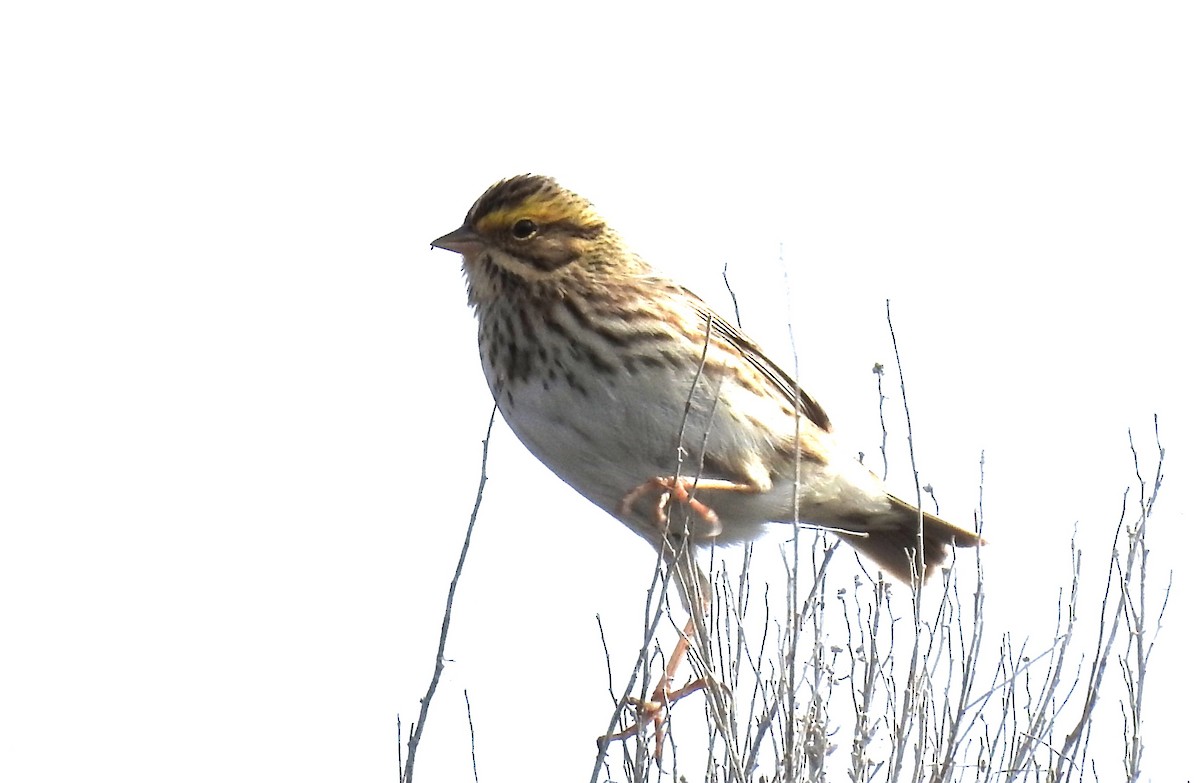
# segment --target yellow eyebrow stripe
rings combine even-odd
[[[564,221],[586,227],[597,220],[590,210],[581,209],[581,203],[565,200],[540,198],[536,196],[526,199],[519,204],[499,208],[479,217],[476,222],[476,229],[482,233],[506,229],[512,224],[521,219],[529,219],[540,225],[544,225]]]

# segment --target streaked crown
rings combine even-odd
[[[568,267],[583,273],[595,274],[618,266],[625,255],[620,241],[586,199],[562,187],[550,177],[527,174],[503,180],[490,187],[472,206],[460,228],[434,241],[434,246],[462,253],[468,278],[505,273],[525,281],[546,280]]]
[[[539,175],[525,174],[500,181],[489,188],[475,203],[467,215],[465,223],[471,225],[482,234],[489,235],[509,232],[514,225],[523,220],[531,221],[541,231],[559,227],[580,235],[595,236],[604,229],[605,223],[586,199],[560,186],[554,179]]]

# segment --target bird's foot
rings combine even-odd
[[[719,517],[709,506],[696,499],[695,492],[702,489],[709,489],[712,482],[701,480],[695,481],[680,477],[655,477],[633,489],[622,498],[618,508],[618,513],[621,518],[627,518],[635,514],[635,504],[644,497],[657,493],[659,495],[655,509],[656,521],[665,532],[669,529],[668,505],[673,501],[681,504],[693,511],[707,527],[701,538],[714,538],[720,535],[722,527]],[[729,482],[718,482],[724,488]]]
[[[708,678],[699,678],[674,691],[668,690],[669,679],[665,674],[651,697],[646,700],[630,697],[626,699],[626,704],[634,708],[635,716],[629,725],[616,733],[599,737],[597,742],[600,749],[614,741],[625,740],[640,734],[642,730],[653,726],[655,762],[661,763],[665,738],[666,726],[671,706],[677,701],[710,685]]]

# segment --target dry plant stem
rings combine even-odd
[[[688,620],[671,655],[664,665],[662,676],[652,692],[639,699],[630,695],[638,672],[649,671],[648,650],[667,595],[658,589],[659,606],[653,620],[648,619],[648,629],[641,658],[624,696],[619,700],[608,733],[599,740],[601,748],[593,774],[595,780],[604,761],[604,746],[615,739],[626,739],[637,735],[644,725],[653,721],[656,758],[670,736],[665,733],[672,703],[700,689],[705,692],[714,731],[710,731],[710,764],[715,764],[713,740],[721,736],[728,757],[739,762],[727,764],[729,781],[745,781],[737,739],[730,728],[733,724],[731,704],[712,663],[712,642],[703,619],[707,616],[711,600],[710,582],[696,561],[694,547],[676,544],[673,548],[668,541],[660,562],[670,562],[672,566],[656,571],[655,587],[662,585],[664,590],[668,570],[687,603]],[[649,758],[641,751],[645,744],[639,741],[635,757],[625,759],[632,780],[647,780]],[[689,657],[697,678],[677,690],[671,690],[673,679],[685,657]],[[636,705],[638,714],[630,727],[614,733],[622,705]],[[648,596],[647,612],[652,610],[654,596]],[[659,763],[660,776],[664,771]]]
[[[472,716],[468,692],[465,688],[463,692],[470,740],[472,770],[475,783],[479,783],[474,726]]]
[[[797,675],[798,639],[807,619],[812,618],[815,636],[819,634],[820,614],[818,607],[822,605],[826,573],[839,542],[825,548],[822,560],[813,563],[813,578],[810,589],[802,604],[798,606],[794,603],[799,579],[796,537],[792,536],[793,548],[784,561],[788,584],[788,622],[783,624],[784,636],[780,644],[780,662],[782,670],[779,674],[776,688],[770,703],[765,710],[742,767],[744,776],[748,778],[757,765],[764,741],[770,733],[775,740],[783,743],[783,748],[776,748],[776,759],[782,763],[784,780],[794,780],[797,773],[794,763],[802,749],[803,743],[797,742],[798,734],[795,730],[796,715],[808,715],[808,709],[800,707],[796,698],[798,683]],[[772,733],[778,718],[782,718],[782,737],[775,738]],[[819,545],[814,540],[814,552]]]
[[[951,778],[962,738],[971,724],[970,720],[963,724],[967,714],[967,701],[974,686],[978,660],[982,644],[983,612],[983,569],[976,549],[976,578],[970,639],[965,641],[960,635],[960,648],[965,652],[961,665],[961,678],[959,683],[957,704],[951,713],[947,734],[940,742],[943,748],[942,763],[931,780],[937,783]],[[982,509],[982,460],[981,456],[980,492],[981,496],[980,509]],[[957,582],[954,582],[955,601],[958,605]],[[949,702],[951,695],[947,691],[946,696]],[[961,622],[959,628],[961,635]]]
[[[1078,621],[1075,609],[1078,605],[1082,557],[1073,537],[1071,545],[1072,553],[1072,579],[1069,596],[1065,604],[1060,595],[1059,606],[1060,616],[1056,638],[1062,642],[1058,645],[1054,663],[1041,687],[1036,706],[1027,711],[1028,727],[1022,734],[1020,743],[1015,745],[1007,762],[1008,773],[1006,780],[1010,782],[1026,777],[1033,765],[1033,754],[1040,747],[1049,747],[1048,737],[1053,727],[1053,718],[1057,716],[1057,711],[1052,710],[1055,703],[1065,704],[1071,693],[1064,697],[1058,692],[1063,679],[1063,671],[1067,661],[1066,657]],[[1017,724],[1015,690],[1010,693],[1010,708],[1014,711],[1012,717],[1014,731]],[[1014,686],[1021,670],[1014,666],[1008,681]],[[1064,604],[1067,610],[1064,631],[1062,616]]]
[[[739,576],[736,594],[730,583],[727,569],[723,568],[720,573],[719,590],[715,591],[711,620],[715,639],[714,650],[718,655],[716,680],[724,685],[729,696],[725,702],[728,708],[727,724],[733,732],[743,725],[738,709],[738,701],[734,697],[740,685],[744,666],[748,666],[756,679],[748,707],[748,714],[753,714],[757,700],[763,693],[759,666],[763,650],[760,646],[757,663],[750,656],[748,638],[744,624],[750,601],[749,567],[753,546],[747,543],[743,549],[742,567]],[[731,748],[726,746],[723,761],[726,767],[736,766],[744,770],[742,748],[748,747],[750,738],[748,726],[738,738],[740,744]],[[710,719],[709,768],[717,765],[716,748],[718,732],[713,730]]]
[[[914,638],[902,706],[895,729],[896,742],[891,761],[891,783],[897,783],[903,766],[902,754],[909,742],[910,724],[924,679],[920,664],[919,650],[921,602],[923,591],[923,577],[925,573],[924,550],[924,525],[922,520],[918,532],[911,584]],[[907,397],[907,391],[897,339],[892,319],[889,299],[885,302],[888,327],[892,342],[907,430],[910,462],[919,512],[921,508],[920,479],[916,464],[912,419]],[[915,775],[920,774],[921,756],[915,749]]]
[[[449,630],[454,599],[458,583],[462,574],[473,531],[482,502],[484,487],[487,481],[486,468],[490,436],[498,406],[493,406],[483,442],[479,484],[473,509],[471,513],[457,565],[448,590],[445,610],[435,660],[434,670],[426,694],[422,700],[417,722],[411,730],[407,748],[407,760],[401,764],[400,779],[403,783],[412,783],[416,754],[426,722],[429,709],[443,670],[445,661],[444,656]]]
[[[866,666],[860,681],[857,677],[857,656],[850,655],[850,676],[852,684],[850,693],[855,710],[855,722],[852,739],[850,779],[857,782],[869,780],[869,765],[866,755],[866,748],[874,737],[877,729],[876,722],[870,719],[877,687],[879,683],[881,658],[878,643],[881,631],[882,607],[886,583],[878,581],[873,584],[874,602],[868,606],[868,628],[863,628],[862,605],[856,601],[859,634],[866,642],[865,661]],[[843,608],[843,614],[847,627],[847,639],[854,636],[850,610],[843,591],[839,591],[838,596]]]
[[[801,519],[799,490],[803,455],[798,447],[793,456],[793,481],[796,488],[792,500],[792,542],[788,584],[788,613],[787,634],[784,641],[782,660],[783,670],[780,680],[781,691],[772,710],[780,705],[785,707],[783,762],[785,779],[794,780],[798,774],[794,766],[799,756],[796,738],[795,723],[798,714],[796,701],[797,687],[796,677],[800,632],[811,605],[809,600],[805,600],[805,611],[800,611],[798,578],[800,557],[799,538]],[[799,376],[799,357],[793,322],[789,312],[788,334],[792,358],[793,377]],[[778,260],[784,282],[785,300],[790,308],[792,299],[790,281],[781,244]],[[800,443],[802,423],[797,415],[794,420],[793,438],[796,443]],[[823,580],[814,579],[809,595],[810,600],[823,585]],[[814,614],[814,634],[820,619]]]
[[[609,693],[611,698],[616,702],[617,701],[614,689],[613,682],[612,661],[601,617],[598,612],[595,616],[596,620],[605,663]]]
[[[1089,689],[1088,664],[1069,655],[1084,601],[1081,576],[1082,554],[1072,542],[1071,581],[1060,595],[1058,625],[1047,650],[1027,652],[1028,643],[1015,645],[1006,633],[1000,641],[1000,662],[990,676],[981,670],[984,597],[982,570],[972,576],[973,601],[951,580],[938,603],[915,606],[882,583],[871,582],[863,593],[839,593],[847,638],[861,644],[861,657],[846,658],[821,615],[829,597],[823,584],[819,544],[814,546],[812,591],[805,605],[791,604],[779,630],[778,672],[756,643],[745,640],[750,633],[739,614],[748,602],[742,585],[734,592],[726,578],[714,596],[711,618],[718,678],[762,706],[745,711],[745,699],[729,700],[730,723],[745,749],[741,756],[715,723],[710,726],[708,763],[696,776],[702,780],[809,781],[836,779],[829,763],[840,754],[851,781],[1046,781],[1107,780],[1088,756],[1087,739],[1097,715],[1093,707],[1073,758],[1062,753],[1064,715],[1086,706]],[[1137,550],[1131,562],[1123,550],[1112,565],[1112,584],[1127,594],[1121,607],[1111,586],[1101,641],[1108,639],[1114,621],[1126,629],[1109,648],[1110,662],[1121,666],[1127,747],[1124,762],[1127,782],[1137,779],[1143,756],[1139,694],[1153,640],[1154,611],[1137,591],[1146,583],[1144,525],[1122,517],[1119,541],[1128,533]],[[852,708],[850,748],[836,748],[840,727],[837,700]],[[798,583],[794,544],[786,551],[789,591]],[[736,689],[739,664],[755,674],[744,690]],[[1145,482],[1143,506],[1150,507],[1157,478]],[[680,773],[667,765],[657,772],[662,781]],[[982,528],[983,459],[981,455],[979,524]],[[925,618],[914,622],[908,613],[920,609]],[[839,660],[850,664],[850,675],[838,670]],[[908,651],[914,649],[919,662],[915,672]],[[738,710],[752,719],[736,721]],[[700,644],[695,640],[690,651],[699,654]]]
[[[943,766],[943,778],[949,770],[950,760],[956,747],[959,736],[966,733],[974,721],[968,721],[966,725],[962,725],[962,720],[968,713],[967,700],[974,689],[978,669],[977,665],[983,641],[984,596],[983,581],[983,569],[977,553],[976,572],[977,576],[973,598],[971,622],[971,633],[968,641],[959,641],[965,654],[962,664],[962,681],[960,687],[960,693],[950,737],[949,748]],[[957,600],[957,584],[955,583],[956,598]],[[961,623],[959,629],[961,635]]]
[[[750,592],[749,568],[752,549],[748,544],[744,551],[742,569],[739,578],[735,613],[736,631],[727,627],[726,640],[729,649],[725,653],[729,662],[723,666],[723,671],[728,672],[725,682],[730,686],[729,692],[733,693],[738,685],[742,666],[747,665],[754,678],[752,690],[747,707],[747,714],[757,714],[759,699],[763,701],[762,713],[756,724],[749,721],[745,722],[744,738],[741,746],[747,749],[743,753],[727,743],[727,764],[731,769],[740,770],[740,778],[750,780],[757,765],[763,742],[780,711],[783,694],[778,691],[772,692],[768,679],[764,674],[764,661],[767,653],[766,642],[771,623],[769,609],[769,591],[764,590],[764,626],[761,633],[761,641],[755,654],[751,657],[750,643],[744,621],[749,606]],[[729,699],[729,724],[734,730],[738,726],[737,701]],[[827,551],[809,599],[815,594],[815,588],[832,558],[832,548]],[[808,603],[800,615],[806,617]],[[723,584],[728,589],[727,576]]]
[[[598,739],[598,752],[591,780],[597,780],[605,759],[607,745],[613,741],[628,739],[638,735],[642,727],[650,723],[654,725],[654,762],[661,770],[662,750],[670,736],[666,732],[672,703],[701,689],[708,695],[710,709],[716,716],[727,715],[729,707],[711,666],[711,642],[703,622],[708,609],[710,589],[706,577],[699,571],[694,558],[695,548],[684,544],[673,546],[667,540],[660,561],[671,562],[670,568],[658,568],[647,602],[647,630],[640,657],[623,697],[618,702],[607,733]],[[688,620],[682,629],[676,628],[680,638],[663,668],[663,673],[653,691],[638,698],[631,696],[639,672],[649,672],[649,653],[654,632],[666,608],[666,576],[668,571],[678,585],[688,605]],[[647,779],[649,759],[644,751],[644,743],[638,742],[636,755],[625,760],[631,779],[640,780]],[[677,670],[690,651],[698,677],[679,689],[670,690]],[[623,706],[634,705],[637,713],[630,725],[619,731],[615,731]],[[729,745],[733,743],[727,720],[718,719],[718,729]],[[656,602],[653,595],[661,584]],[[655,603],[653,620],[649,615]]]
[[[743,550],[743,569],[736,592],[730,583],[728,570],[724,567],[717,571],[714,557],[710,553],[709,578],[712,588],[708,623],[710,651],[706,665],[699,650],[695,651],[697,659],[692,662],[698,671],[712,671],[706,679],[718,692],[712,695],[721,701],[715,710],[711,703],[706,714],[708,721],[708,750],[706,779],[728,778],[735,773],[722,774],[722,770],[739,766],[743,737],[731,735],[732,729],[740,729],[742,724],[737,713],[737,704],[733,696],[738,688],[744,664],[749,663],[753,669],[753,661],[744,660],[746,635],[743,623],[749,600],[747,572],[751,548],[748,544]]]
[[[921,511],[921,484],[916,462],[912,419],[907,397],[907,388],[904,378],[903,369],[898,347],[898,342],[892,320],[889,299],[885,302],[889,332],[892,340],[906,425],[909,450],[910,464],[914,481],[914,492],[917,499],[917,510]],[[924,526],[923,519],[918,529],[914,582],[914,605],[919,608],[921,595],[921,588],[925,572],[924,549]]]
[[[947,723],[942,737],[938,742],[942,749],[942,761],[930,779],[936,783],[940,783],[953,777],[960,746],[973,721],[968,721],[967,699],[970,699],[976,680],[978,659],[983,643],[984,594],[983,589],[983,563],[976,549],[976,583],[973,596],[970,638],[963,638],[961,616],[956,624],[959,630],[958,646],[963,656],[959,666],[958,699],[950,711],[953,696],[948,682],[946,694]],[[983,510],[984,454],[979,453],[979,504],[976,521],[977,531],[983,533]],[[953,591],[953,604],[942,603],[951,606],[961,606],[958,581],[949,579],[946,603]]]
[[[740,754],[737,737],[732,728],[732,716],[731,695],[719,680],[713,665],[713,646],[706,620],[712,600],[711,578],[702,572],[695,557],[697,549],[687,545],[676,565],[676,575],[688,605],[689,625],[694,631],[695,644],[684,644],[688,634],[681,635],[680,646],[683,652],[691,652],[690,661],[697,675],[694,682],[679,690],[670,700],[672,702],[698,689],[703,689],[710,717],[729,754],[736,758]],[[736,783],[744,781],[739,764],[730,766],[730,779]]]
[[[1139,555],[1144,558],[1146,527],[1161,485],[1162,466],[1165,455],[1159,436],[1156,415],[1155,420],[1155,434],[1158,451],[1158,466],[1153,487],[1147,496],[1146,482],[1141,473],[1131,430],[1129,437],[1135,472],[1138,478],[1141,491],[1138,516],[1126,532],[1130,541],[1123,568],[1119,558],[1119,542],[1127,511],[1128,489],[1122,502],[1121,523],[1114,539],[1107,586],[1101,608],[1101,625],[1088,682],[1088,690],[1078,723],[1064,739],[1056,769],[1056,777],[1060,780],[1064,764],[1070,762],[1074,767],[1081,748],[1086,759],[1086,742],[1092,717],[1099,700],[1100,688],[1118,631],[1122,626],[1117,617],[1122,617],[1130,636],[1140,644],[1145,632],[1143,621],[1145,616],[1144,603],[1139,610],[1131,608],[1132,583]],[[1138,663],[1134,723],[1137,728],[1127,762],[1128,780],[1135,781],[1140,773],[1141,754],[1140,715],[1141,682],[1145,679],[1145,650],[1139,646]],[[1118,591],[1111,621],[1106,616],[1114,581]],[[1145,567],[1143,562],[1139,597],[1144,599]]]
[[[972,674],[964,677],[957,713],[953,724],[950,745],[954,745],[960,736],[970,736],[971,729],[982,719],[983,709],[994,695],[1003,688],[1009,688],[1017,677],[1043,658],[1060,649],[1067,639],[1066,635],[1057,636],[1051,647],[1014,669],[1012,676],[996,683],[1002,670],[998,667],[987,690],[967,704],[966,699],[970,697],[975,681],[974,673],[981,648],[984,609],[983,574],[982,563],[976,552],[977,575],[970,652],[964,664]],[[980,476],[977,527],[982,533],[984,512],[983,495],[985,458],[982,452],[980,458]],[[951,766],[954,748],[950,747],[945,755],[941,771],[937,779],[945,779],[952,771]],[[990,744],[989,759],[993,759],[999,744],[994,742]],[[962,719],[970,713],[970,719],[962,726]]]
[[[598,748],[590,781],[596,783],[605,764],[609,739],[615,732],[625,708],[631,698],[639,676],[644,671],[649,671],[655,632],[666,610],[668,578],[668,569],[664,560],[665,554],[661,549],[647,595],[645,607],[644,634],[639,654],[622,695],[619,699],[614,698],[614,708],[606,732],[597,741]],[[631,780],[642,780],[645,776],[646,760],[639,744],[637,758],[631,758],[626,754],[626,766]],[[642,700],[646,700],[649,694],[647,685],[642,692]]]
[[[1140,774],[1143,746],[1141,723],[1145,679],[1149,658],[1154,646],[1170,594],[1171,582],[1170,577],[1158,614],[1154,635],[1147,639],[1145,620],[1147,616],[1146,589],[1148,551],[1145,545],[1145,521],[1150,514],[1162,483],[1162,470],[1165,452],[1160,439],[1157,414],[1154,418],[1155,443],[1158,453],[1157,467],[1151,490],[1148,497],[1146,481],[1142,476],[1136,449],[1130,432],[1130,446],[1140,489],[1140,534],[1135,539],[1139,556],[1137,560],[1138,584],[1136,592],[1137,600],[1125,618],[1136,649],[1131,668],[1127,663],[1128,654],[1121,660],[1129,701],[1126,771],[1129,780],[1136,780]]]
[[[740,312],[737,298],[728,275],[728,263],[725,263],[722,271],[722,276],[726,289],[729,294],[732,304],[734,315],[734,321],[739,328],[743,327],[740,317]]]
[[[1115,617],[1123,611],[1128,589],[1128,576],[1124,583],[1118,585],[1119,592],[1118,603],[1111,621],[1106,616],[1112,593],[1114,571],[1119,570],[1118,555],[1119,538],[1127,513],[1127,492],[1123,499],[1119,525],[1114,537],[1104,598],[1101,607],[1101,624],[1098,634],[1096,652],[1092,660],[1091,669],[1087,682],[1087,692],[1078,723],[1065,738],[1058,757],[1057,773],[1061,774],[1063,765],[1069,762],[1074,768],[1083,739],[1083,752],[1086,757],[1086,740],[1090,735],[1091,719],[1099,700],[1099,691],[1119,626]],[[1135,547],[1131,547],[1130,558],[1134,555]]]
[[[881,478],[886,482],[889,470],[887,450],[887,443],[888,433],[885,416],[884,405],[886,398],[883,389],[883,382],[884,366],[877,362],[872,369],[877,378],[877,389],[879,404],[879,410],[881,430],[881,438],[880,449],[882,461]]]

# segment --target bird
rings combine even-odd
[[[756,342],[695,294],[642,259],[588,201],[545,175],[521,174],[494,183],[471,205],[461,226],[434,240],[430,246],[461,254],[468,301],[477,319],[478,345],[484,376],[502,416],[525,447],[567,484],[660,550],[666,541],[677,552],[704,545],[729,545],[753,540],[775,525],[798,523],[833,532],[893,578],[915,586],[946,562],[949,548],[981,545],[979,534],[935,516],[889,493],[882,480],[836,440],[829,416]],[[651,701],[669,699],[669,684],[661,684]],[[692,600],[693,620],[705,602]]]

